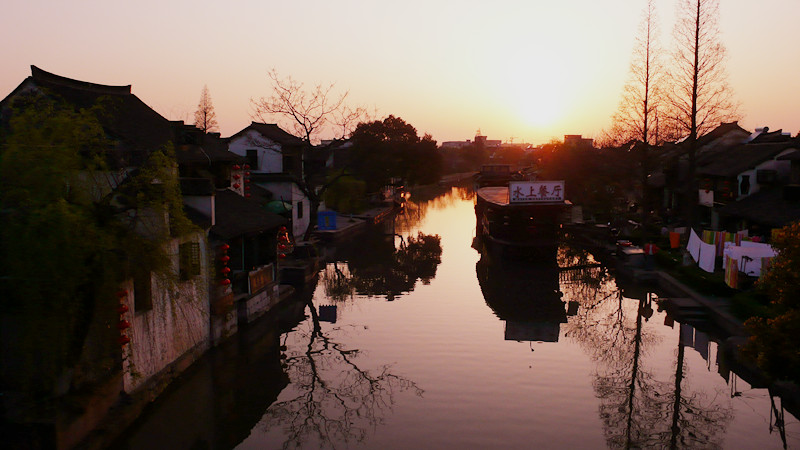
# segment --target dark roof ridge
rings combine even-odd
[[[55,84],[76,89],[87,90],[99,93],[120,95],[131,94],[131,85],[119,86],[104,85],[88,82],[73,79],[54,74],[43,70],[31,64],[32,78],[36,81],[41,81],[48,83]]]

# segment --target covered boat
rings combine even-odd
[[[476,236],[482,245],[486,246],[489,250],[498,251],[505,255],[535,255],[549,256],[554,255],[557,248],[562,223],[571,203],[564,198],[564,181],[512,181],[506,186],[491,186],[479,188],[477,192],[477,200],[475,208],[477,224]]]

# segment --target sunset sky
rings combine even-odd
[[[336,89],[349,92],[349,103],[377,111],[378,118],[393,113],[439,141],[471,139],[479,128],[488,138],[540,144],[569,133],[595,137],[609,125],[629,69],[630,56],[646,0],[506,0],[480,1],[409,0],[404,2],[341,0],[243,1],[171,0],[105,1],[4,0],[0,20],[3,36],[0,98],[7,96],[30,72],[30,65],[71,78],[103,84],[132,86],[133,93],[167,118],[191,121],[204,84],[209,88],[223,137],[237,132],[252,121],[250,99],[271,95],[269,69],[311,86],[320,83],[336,83]],[[720,0],[721,39],[728,49],[727,70],[744,118],[739,123],[749,130],[763,125],[797,134],[800,129],[800,26],[800,0]],[[669,49],[677,0],[656,0],[663,46]]]

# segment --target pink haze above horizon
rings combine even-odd
[[[167,118],[192,122],[203,85],[208,86],[223,137],[235,133],[253,121],[251,99],[270,95],[269,69],[303,82],[307,85],[335,83],[337,92],[349,91],[348,102],[375,111],[377,119],[392,113],[440,141],[472,139],[478,129],[491,139],[538,144],[573,133],[595,138],[610,122],[629,72],[630,59],[645,0],[564,0],[557,2],[502,0],[496,2],[413,0],[402,3],[354,1],[185,1],[155,2],[8,0],[4,5],[0,23],[5,35],[0,76],[0,99],[6,96],[30,74],[30,64],[62,76],[100,84],[131,85],[134,94]],[[721,39],[728,51],[727,71],[743,116],[740,124],[750,130],[764,125],[796,135],[800,129],[800,55],[794,47],[800,40],[800,2],[793,0],[764,0],[756,4],[742,0],[720,0]],[[656,0],[662,46],[670,47],[676,0]]]

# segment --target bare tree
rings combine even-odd
[[[733,93],[727,82],[727,76],[724,65],[725,57],[725,48],[719,40],[718,17],[718,0],[682,0],[679,6],[674,35],[676,48],[673,53],[669,84],[670,119],[686,138],[687,152],[689,160],[689,181],[687,201],[689,223],[693,223],[697,192],[695,182],[697,138],[721,123],[738,119],[738,105],[733,99]]]
[[[289,77],[282,79],[274,68],[267,74],[272,81],[273,95],[251,100],[254,118],[262,122],[270,122],[269,118],[277,117],[287,122],[294,135],[304,142],[302,151],[303,165],[301,178],[298,182],[298,187],[309,200],[310,210],[310,223],[303,239],[308,239],[316,224],[317,212],[325,191],[341,177],[344,173],[323,183],[318,182],[324,174],[310,168],[305,160],[327,125],[332,124],[337,131],[341,130],[344,138],[361,118],[366,116],[366,110],[360,107],[353,109],[345,104],[348,92],[337,95],[333,92],[334,84],[325,85],[319,84],[310,90],[306,90],[303,84]]]
[[[607,139],[617,146],[632,141],[641,142],[638,146],[641,190],[640,197],[642,230],[646,230],[647,214],[649,210],[646,185],[649,172],[649,151],[651,145],[658,145],[658,134],[651,132],[657,125],[655,118],[661,98],[659,86],[663,79],[664,66],[662,60],[662,52],[657,39],[658,34],[657,17],[653,0],[648,0],[633,51],[630,69],[630,77],[624,88],[618,111],[612,116],[612,127]]]
[[[254,111],[253,115],[262,122],[267,122],[269,118],[276,116],[287,121],[295,135],[310,145],[318,140],[318,136],[329,122],[336,124],[332,121],[339,117],[349,117],[349,109],[344,104],[349,92],[345,92],[336,96],[333,91],[334,84],[325,85],[319,84],[309,91],[305,89],[304,84],[289,77],[282,79],[274,68],[267,74],[272,81],[273,94],[269,97],[264,97],[252,100]],[[352,119],[346,119],[348,124]]]
[[[195,126],[205,132],[218,131],[218,123],[207,85],[204,85],[195,115]]]
[[[659,86],[662,81],[664,68],[661,49],[658,43],[658,35],[657,18],[653,0],[649,0],[645,9],[633,51],[630,69],[630,77],[623,89],[622,98],[617,111],[612,117],[611,139],[618,145],[634,140],[653,145],[657,145],[657,136],[651,132],[654,128],[654,119],[660,99],[659,94]]]

